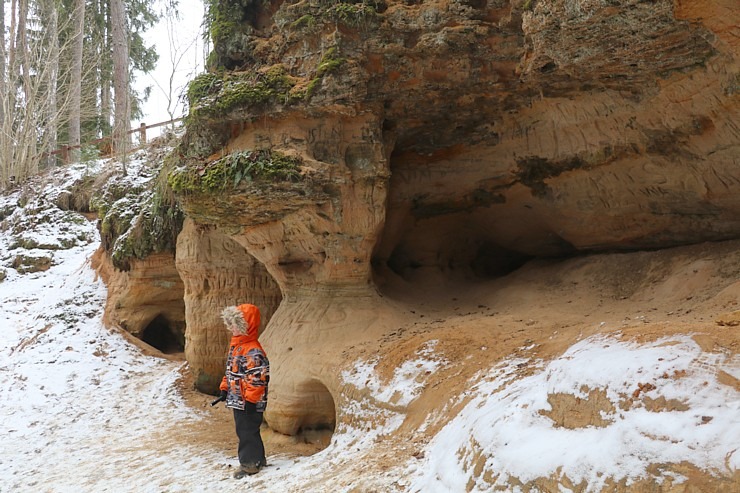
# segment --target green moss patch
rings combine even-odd
[[[323,77],[336,71],[346,62],[345,58],[338,56],[338,47],[330,47],[324,54],[316,69],[315,77],[307,84],[305,91],[306,96],[309,97],[315,92],[323,78]]]
[[[338,69],[346,60],[338,55],[338,47],[330,47],[324,54],[316,70],[316,77],[322,77],[327,74],[331,73]]]
[[[367,2],[363,1],[359,2],[353,2],[336,2],[329,6],[325,11],[325,15],[333,21],[347,25],[347,26],[357,28],[368,27],[377,21],[378,15],[375,3]]]
[[[287,156],[279,152],[270,150],[247,150],[233,153],[212,162],[195,167],[177,168],[169,172],[168,183],[176,193],[211,193],[219,191],[236,189],[242,181],[264,180],[269,181],[298,181],[302,177],[299,171],[300,159]]]
[[[368,30],[376,26],[381,17],[379,13],[387,8],[385,2],[370,0],[310,0],[293,4],[289,8],[279,11],[276,15],[276,22],[280,25],[286,26],[290,30],[295,31],[312,32],[326,28],[333,29],[339,24],[355,29]]]
[[[91,200],[91,208],[97,212],[100,219],[99,226],[102,247],[109,252],[115,267],[124,271],[129,270],[131,259],[135,258],[142,259],[155,252],[174,251],[177,236],[182,228],[184,217],[167,186],[166,179],[153,179],[144,185],[133,186],[122,176],[110,180]]]
[[[289,75],[285,68],[281,65],[276,65],[266,70],[258,72],[234,72],[221,75],[213,74],[202,74],[190,83],[187,93],[191,110],[189,116],[191,120],[202,118],[221,117],[234,111],[272,103],[289,104],[301,99],[303,95],[291,90],[296,86],[297,80]]]

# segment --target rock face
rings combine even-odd
[[[216,193],[200,191],[179,194],[184,211],[198,226],[218,228],[265,267],[284,296],[262,339],[273,361],[274,378],[268,421],[277,430],[291,434],[307,425],[332,425],[333,399],[341,394],[341,385],[321,349],[324,340],[353,342],[385,332],[381,314],[395,309],[375,292],[387,283],[413,290],[423,280],[477,280],[504,275],[534,257],[569,255],[579,252],[656,248],[740,237],[740,131],[738,124],[740,73],[737,57],[737,12],[727,0],[707,2],[563,0],[460,2],[445,1],[338,4],[275,1],[242,8],[225,1],[219,5],[241,37],[215,38],[215,65],[232,71],[231,79],[212,77],[191,88],[191,122],[178,173],[196,169],[207,176],[214,163],[241,152],[269,149],[300,160],[299,181],[240,180]],[[197,303],[186,295],[189,317],[188,358],[204,350],[191,320]],[[348,335],[341,321],[365,316],[376,313]]]
[[[344,340],[349,344],[377,334],[379,314],[388,310],[371,284],[371,256],[382,229],[388,177],[386,149],[375,117],[357,115],[352,118],[284,120],[262,120],[255,126],[246,125],[242,134],[229,145],[227,152],[251,148],[277,134],[283,142],[291,142],[290,150],[301,157],[307,178],[297,183],[276,184],[249,182],[228,193],[186,195],[181,198],[183,208],[196,223],[214,225],[235,245],[220,261],[214,254],[209,262],[203,241],[194,241],[194,229],[213,228],[187,225],[178,244],[178,269],[184,278],[191,277],[182,255],[190,257],[189,266],[203,266],[191,286],[200,286],[207,281],[214,296],[250,300],[254,291],[250,287],[214,281],[214,275],[226,268],[235,275],[250,277],[250,271],[234,263],[236,249],[254,258],[280,287],[282,301],[261,338],[271,362],[272,380],[267,418],[272,428],[291,435],[306,429],[333,428],[336,419],[333,395],[339,395],[339,375],[335,372],[334,354],[325,350],[326,341]],[[190,281],[186,281],[186,313],[202,313],[209,320],[201,322],[188,316],[188,356],[203,351],[201,340],[213,341],[209,325],[219,325],[214,317],[211,300],[188,295]],[[213,371],[222,371],[224,336],[219,336],[213,351],[205,349],[209,356],[219,360]],[[354,316],[363,320],[360,330],[345,331],[340,328]],[[316,160],[317,146],[321,146],[322,160]],[[188,253],[180,253],[186,241]],[[280,300],[278,294],[265,301]]]
[[[282,299],[280,290],[263,266],[247,253],[243,247],[213,227],[195,225],[193,221],[187,220],[178,239],[176,265],[178,274],[182,277],[184,284],[184,311],[187,327],[185,342],[185,356],[194,375],[196,387],[203,392],[216,393],[224,373],[225,354],[231,335],[225,328],[221,318],[221,308],[247,302],[255,304],[261,308],[265,326]]]
[[[151,254],[144,260],[132,260],[132,269],[126,272],[115,269],[110,258],[101,247],[96,253],[92,265],[107,285],[108,295],[104,319],[105,325],[118,327],[141,339],[164,353],[180,353],[184,350],[186,321],[183,298],[183,283],[175,267],[172,253]]]
[[[252,50],[230,51],[227,66],[257,67],[281,63],[293,78],[311,80],[317,88],[306,103],[273,107],[283,121],[303,119],[303,107],[322,114],[322,123],[291,139],[312,140],[306,150],[312,158],[322,162],[329,120],[347,119],[347,114],[374,114],[376,122],[367,128],[386,144],[383,152],[390,157],[383,172],[390,172],[386,224],[375,258],[406,278],[417,267],[440,268],[474,266],[475,273],[498,272],[523,257],[566,254],[583,250],[653,248],[735,237],[740,229],[734,191],[739,182],[737,110],[739,84],[736,30],[727,18],[737,18],[727,2],[705,2],[703,9],[683,2],[594,2],[564,1],[383,3],[376,9],[349,9],[357,18],[333,21],[336,11],[308,3],[273,3],[245,23]],[[213,125],[238,122],[243,135],[227,142],[238,147],[252,131],[242,125],[266,110],[249,104],[222,115]],[[286,146],[285,135],[262,133],[258,145]],[[321,71],[332,61],[336,67],[331,72]]]
[[[221,370],[227,337],[218,316],[223,305],[251,301],[261,306],[269,322],[261,339],[271,360],[273,374],[267,420],[273,429],[291,435],[310,428],[330,428],[343,419],[340,405],[353,397],[337,371],[337,350],[383,338],[403,320],[397,299],[429,285],[490,280],[512,272],[530,259],[606,251],[630,251],[740,238],[740,28],[740,14],[733,0],[457,0],[336,3],[309,0],[256,2],[218,1],[214,8],[212,72],[194,80],[189,92],[191,111],[186,137],[170,163],[169,180],[188,219],[177,245],[177,272],[184,282],[186,356],[203,391],[213,391]]]
[[[478,94],[476,118],[483,119],[476,128],[442,148],[417,150],[396,149],[392,156],[388,224],[379,253],[396,272],[407,278],[419,267],[471,266],[476,274],[496,273],[524,256],[558,255],[587,250],[650,248],[734,237],[738,231],[738,203],[731,198],[738,185],[738,130],[732,108],[737,108],[737,64],[728,45],[700,24],[678,19],[671,2],[610,2],[539,2],[522,15],[519,47],[514,79],[499,90]],[[470,91],[450,91],[448,99],[471,97]],[[449,138],[444,127],[428,126]],[[448,107],[446,114],[460,115]]]

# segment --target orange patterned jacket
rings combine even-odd
[[[267,403],[267,392],[269,380],[269,361],[261,345],[257,339],[259,319],[256,324],[250,323],[246,335],[236,335],[232,337],[226,365],[226,371],[219,388],[227,392],[226,407],[244,410],[246,406],[245,402],[256,404],[258,413],[264,411]],[[248,314],[244,313],[246,319]]]

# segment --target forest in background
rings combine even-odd
[[[151,87],[136,90],[135,83],[137,75],[149,73],[155,68],[162,47],[147,44],[143,35],[165,17],[167,29],[176,29],[179,5],[177,0],[4,0],[0,15],[3,39],[0,48],[0,190],[23,182],[41,170],[58,164],[61,155],[51,153],[61,147],[69,147],[69,162],[94,157],[100,152],[125,154],[130,147],[131,120],[141,116],[141,107],[150,95]],[[111,139],[95,146],[89,144],[108,135]],[[177,98],[170,83],[169,106]]]

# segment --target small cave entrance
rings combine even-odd
[[[184,352],[184,330],[172,323],[163,315],[158,315],[145,327],[140,336],[141,340],[165,354],[177,354]]]
[[[319,381],[314,379],[299,385],[296,389],[302,401],[301,410],[302,414],[298,418],[294,426],[296,430],[295,437],[300,441],[317,446],[323,449],[330,444],[336,425],[336,411],[333,397],[325,385]]]
[[[559,251],[561,245],[539,247],[538,240],[549,241],[548,233],[538,221],[533,220],[527,207],[513,207],[501,190],[490,184],[484,172],[465,164],[459,173],[455,172],[454,147],[426,155],[394,149],[390,158],[391,175],[385,227],[373,252],[372,271],[374,283],[381,292],[391,297],[414,298],[421,294],[443,294],[452,290],[507,276],[518,270],[542,252]]]
[[[484,242],[478,248],[469,264],[471,271],[477,278],[486,279],[506,276],[506,275],[515,271],[534,257],[522,253],[510,250],[490,242]]]
[[[407,284],[443,285],[449,282],[458,283],[472,283],[504,277],[519,269],[535,257],[525,252],[513,250],[500,244],[493,235],[489,234],[484,226],[469,217],[462,217],[458,214],[452,214],[429,219],[415,225],[412,221],[399,235],[389,235],[383,238],[373,257],[373,275],[391,285],[398,285],[392,279],[401,280]]]

